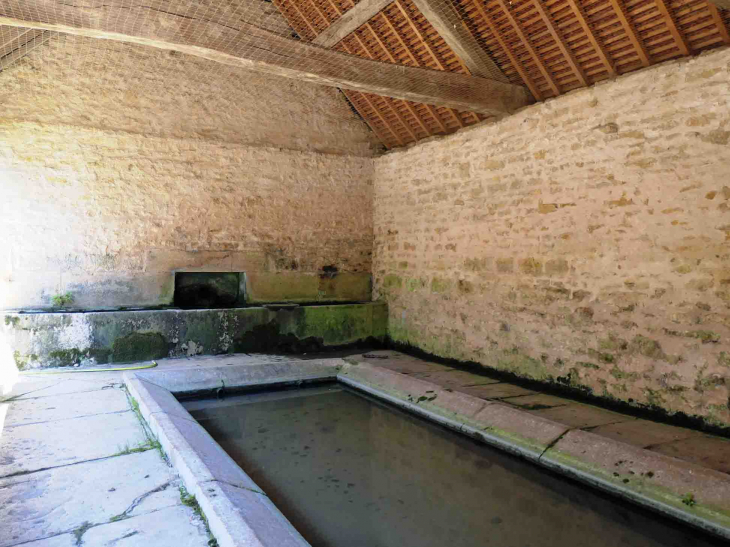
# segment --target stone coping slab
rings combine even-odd
[[[200,503],[221,546],[293,547],[309,545],[271,502],[266,495],[190,415],[174,396],[297,384],[318,381],[338,381],[428,419],[562,474],[730,540],[730,476],[694,464],[579,430],[495,400],[484,399],[437,385],[424,378],[383,368],[360,360],[323,359],[310,361],[267,362],[167,370],[151,370],[124,373],[126,384],[140,411],[190,491]]]

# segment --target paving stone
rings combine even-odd
[[[24,547],[77,547],[76,537],[70,533],[61,535],[21,544]]]
[[[413,373],[413,376],[432,382],[441,386],[454,388],[457,387],[493,384],[501,381],[484,376],[456,369],[448,369],[446,370],[439,370],[431,372]]]
[[[81,417],[90,415],[125,411],[130,408],[126,393],[121,389],[112,388],[93,391],[17,400],[11,403],[5,422],[6,426],[11,426]]]
[[[4,428],[0,444],[0,477],[21,472],[27,472],[111,456],[121,451],[126,447],[131,448],[144,444],[147,440],[139,421],[132,411],[122,413],[91,416],[58,421]]]
[[[694,430],[653,422],[646,420],[638,419],[624,422],[599,426],[591,430],[593,433],[639,447],[646,447],[702,435],[702,433]]]
[[[692,437],[678,441],[659,445],[651,448],[652,451],[682,459],[691,462],[726,473],[730,473],[730,440],[720,438],[711,436],[702,435]]]
[[[532,411],[531,412],[538,415],[564,424],[574,428],[584,428],[597,426],[612,423],[637,420],[630,416],[617,413],[593,406],[577,403],[573,403],[565,406],[557,406],[552,408]]]
[[[453,371],[456,369],[435,363],[426,361],[404,354],[390,350],[377,350],[363,354],[349,357],[347,360],[351,362],[366,363],[382,368],[405,374]]]
[[[503,402],[515,406],[524,410],[541,410],[545,408],[549,408],[571,404],[575,401],[572,400],[541,393],[539,394],[504,398]]]
[[[523,395],[532,395],[537,394],[537,392],[517,385],[505,383],[493,383],[493,384],[474,386],[469,386],[459,387],[458,391],[477,397],[484,399],[501,399],[507,397],[511,397]]]
[[[154,512],[128,519],[91,528],[83,536],[83,545],[97,547],[208,547],[208,537],[201,519],[195,515],[192,509],[181,505],[177,505]]]
[[[69,393],[77,393],[98,390],[115,383],[122,384],[122,377],[120,373],[103,373],[75,374],[70,373],[61,375],[25,376],[21,375],[21,379],[2,400],[16,400],[59,395]],[[92,374],[96,374],[92,378],[88,376]]]
[[[0,519],[2,531],[0,535],[0,547],[4,547],[65,532],[79,527],[85,522],[96,524],[106,522],[113,517],[123,513],[137,502],[130,515],[141,514],[180,503],[175,474],[165,463],[157,451],[150,450],[145,452],[126,455],[108,459],[52,469],[31,474],[0,479]]]

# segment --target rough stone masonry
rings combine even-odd
[[[730,76],[730,48],[691,59],[667,63],[527,108],[510,117],[387,155],[375,161],[375,294],[389,303],[389,337],[441,356],[473,361],[530,378],[566,384],[598,395],[701,417],[718,425],[730,425]]]
[[[245,272],[258,275],[259,286],[312,286],[316,298],[319,275],[323,268],[370,277],[372,241],[372,135],[335,89],[227,69],[211,62],[137,46],[58,35],[0,74],[0,309],[52,307],[52,296],[71,292],[74,306],[85,308],[171,304],[174,271]]]

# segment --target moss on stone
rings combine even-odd
[[[601,352],[591,348],[588,350],[588,354],[592,357],[601,361],[605,363],[612,363],[615,361],[615,357],[613,354],[605,352]]]
[[[6,326],[10,326],[14,328],[17,327],[20,321],[20,318],[16,316],[6,315],[4,318],[4,322]]]
[[[724,351],[722,351],[717,357],[718,365],[729,367],[730,367],[730,353],[728,353]]]
[[[609,351],[615,351],[626,350],[628,347],[628,342],[618,337],[614,333],[609,333],[608,337],[603,339],[599,339],[598,346],[600,350]]]
[[[59,349],[49,352],[49,359],[52,366],[71,366],[79,362],[80,359],[84,352],[78,348],[71,348],[67,349]]]
[[[113,362],[129,362],[146,360],[167,357],[169,351],[167,342],[164,336],[157,332],[151,332],[145,333],[135,332],[124,337],[116,339],[113,343],[111,356]]]
[[[685,333],[685,336],[701,340],[703,344],[710,343],[717,343],[720,341],[720,337],[718,334],[711,331],[701,330],[695,331],[689,331]]]
[[[400,289],[403,284],[403,280],[398,276],[394,274],[387,274],[384,279],[382,286],[387,289],[397,288]]]
[[[450,280],[434,277],[431,282],[431,293],[445,293],[451,291],[452,284]]]
[[[654,359],[666,360],[667,356],[662,349],[660,344],[656,340],[650,339],[641,335],[636,335],[632,340],[628,349],[632,352]]]
[[[406,288],[409,292],[415,292],[424,289],[427,285],[427,281],[421,278],[408,278],[405,282]]]
[[[596,370],[600,370],[601,367],[595,364],[590,362],[585,362],[579,361],[575,364],[584,368],[592,369]]]
[[[609,372],[613,377],[619,380],[622,379],[636,379],[639,375],[636,373],[630,372],[626,372],[620,369],[615,365]]]

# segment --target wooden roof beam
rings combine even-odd
[[[505,82],[509,81],[496,64],[467,28],[461,15],[451,0],[412,0],[412,2],[464,64],[473,75]]]
[[[718,29],[720,35],[723,41],[726,45],[730,45],[730,33],[727,27],[724,22],[721,14],[716,5],[710,2],[708,5],[712,18]],[[730,0],[728,0],[728,10],[730,10]]]
[[[344,38],[359,28],[390,4],[394,0],[362,0],[353,7],[347,11],[314,39],[312,43],[319,45],[326,48],[330,48],[337,44]]]
[[[579,24],[602,62],[605,66],[610,76],[615,76],[616,72],[615,67],[610,57],[591,28],[583,11],[582,5],[575,0],[567,0],[571,10],[575,16]]]
[[[708,0],[709,3],[713,4],[721,9],[730,10],[730,0]]]
[[[686,40],[680,31],[673,16],[668,7],[663,0],[656,0],[656,4],[659,12],[662,16],[672,37],[681,53],[686,56],[690,54],[690,49]]]
[[[140,13],[148,14],[155,24],[144,26],[138,24],[138,19],[130,16],[130,10],[114,6],[91,10],[66,4],[59,0],[8,0],[0,4],[0,25],[47,30],[88,37],[142,45],[183,53],[228,65],[308,82],[393,97],[409,101],[432,104],[496,115],[511,112],[530,103],[529,92],[521,86],[454,73],[382,63],[345,54],[283,37],[256,26],[242,23],[236,28],[180,15],[156,11],[143,7],[137,8]]]
[[[631,20],[624,4],[622,0],[609,0],[625,33],[629,39],[641,62],[644,67],[648,67],[650,64],[650,57],[648,52],[641,40]]]

